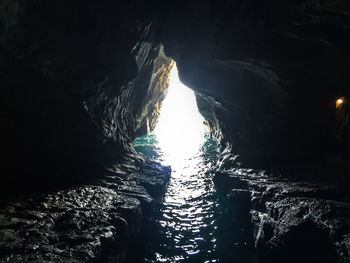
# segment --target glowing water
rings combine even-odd
[[[222,241],[221,237],[225,236],[219,232],[223,230],[218,228],[218,224],[223,213],[226,213],[225,208],[215,190],[212,180],[215,164],[220,153],[220,147],[214,139],[210,138],[206,135],[205,140],[201,147],[197,149],[197,152],[181,159],[174,159],[178,161],[174,166],[170,159],[171,155],[165,155],[162,151],[161,145],[157,143],[157,138],[154,133],[139,138],[133,143],[136,150],[143,153],[157,161],[165,162],[164,161],[170,162],[172,169],[171,177],[163,203],[160,208],[160,213],[157,218],[155,229],[150,230],[149,239],[149,253],[144,260],[144,262],[175,262],[179,261],[188,262],[217,262],[222,252],[220,243],[225,244],[228,240]]]

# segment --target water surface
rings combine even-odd
[[[215,189],[212,179],[216,170],[216,163],[219,157],[221,149],[216,140],[211,138],[206,133],[198,149],[184,156],[175,153],[164,152],[158,142],[155,133],[135,139],[134,146],[136,150],[143,153],[152,159],[160,162],[165,165],[170,165],[172,169],[171,177],[164,201],[160,208],[160,212],[148,234],[148,252],[144,262],[235,262],[239,263],[246,262],[251,262],[251,236],[240,221],[240,216],[235,212],[235,207],[229,204]]]

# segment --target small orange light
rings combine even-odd
[[[339,98],[336,102],[336,106],[340,106],[344,101],[342,98]]]

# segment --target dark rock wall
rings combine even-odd
[[[274,174],[270,174],[265,171],[251,169],[233,168],[234,162],[224,155],[220,167],[214,178],[214,182],[220,192],[225,193],[228,200],[234,205],[239,207],[239,216],[250,218],[255,245],[261,262],[271,263],[278,262],[321,262],[348,263],[350,256],[350,243],[349,236],[350,228],[349,219],[350,215],[349,202],[349,185],[339,184],[326,185],[321,183],[301,181]]]
[[[45,1],[0,1],[0,75],[2,115],[1,146],[4,167],[0,187],[1,195],[13,197],[7,201],[3,197],[0,206],[0,262],[124,262],[142,257],[142,253],[127,253],[134,246],[142,248],[142,231],[162,198],[169,178],[170,170],[138,156],[134,151],[131,144],[140,125],[148,118],[150,123],[155,122],[152,116],[160,109],[151,107],[160,103],[166,92],[171,62],[163,53],[161,45],[153,41],[154,33],[149,20],[143,17],[134,3],[117,1],[56,1],[49,3]],[[45,193],[16,198],[20,193],[45,191]]]
[[[43,1],[0,1],[0,69],[2,93],[1,99],[2,111],[2,127],[1,131],[3,163],[9,172],[4,174],[3,193],[32,189],[47,189],[53,186],[65,185],[70,181],[75,183],[100,173],[100,167],[117,160],[129,149],[137,128],[144,122],[146,117],[140,114],[152,103],[159,105],[166,91],[170,59],[165,58],[160,45],[152,41],[154,33],[149,20],[142,15],[142,7],[127,1],[77,1],[73,3],[69,1],[55,1],[51,3]],[[144,101],[147,91],[150,95],[156,89],[163,90],[155,98],[147,96],[148,102]],[[150,116],[160,109],[148,109]]]
[[[178,1],[169,3],[154,1],[146,3],[135,1],[77,1],[73,3],[66,1],[47,3],[43,1],[3,1],[0,7],[1,47],[0,70],[3,93],[1,98],[3,127],[1,131],[5,165],[24,179],[37,177],[40,182],[51,174],[76,178],[78,174],[93,173],[99,166],[123,155],[136,133],[141,134],[154,128],[162,99],[166,93],[167,76],[171,62],[163,53],[160,43],[165,46],[165,54],[176,61],[182,81],[196,91],[201,111],[214,135],[233,144],[233,151],[254,164],[265,165],[287,159],[303,159],[313,157],[324,150],[332,152],[335,127],[335,98],[347,95],[349,59],[349,26],[348,3],[343,1],[240,1]],[[18,178],[9,174],[8,179]]]
[[[146,1],[86,1],[1,0],[0,5],[0,35],[1,139],[2,163],[1,194],[7,195],[35,189],[46,190],[100,177],[92,186],[80,185],[72,189],[44,195],[42,200],[27,200],[23,203],[11,202],[1,206],[2,242],[1,257],[21,261],[49,253],[44,260],[62,259],[68,261],[72,258],[81,261],[97,260],[111,243],[114,248],[123,232],[139,226],[139,217],[149,218],[166,185],[167,177],[164,171],[154,172],[155,166],[151,164],[142,171],[137,169],[147,160],[138,160],[130,145],[134,137],[153,129],[156,123],[161,101],[165,96],[172,62],[165,54],[176,61],[182,81],[196,92],[199,108],[213,134],[228,146],[225,151],[241,154],[243,160],[260,167],[272,165],[284,160],[316,159],[319,165],[325,153],[332,154],[340,149],[333,135],[337,132],[335,100],[339,97],[349,97],[349,82],[350,6],[348,1],[263,0]],[[264,262],[280,262],[281,252],[290,254],[289,260],[302,260],[289,251],[284,244],[301,248],[311,242],[311,249],[305,252],[308,257],[321,250],[316,259],[337,262],[349,257],[348,196],[337,186],[320,193],[321,186],[306,184],[294,185],[289,181],[252,171],[239,172],[227,170],[225,176],[228,198],[242,206],[244,213],[250,212],[255,230],[256,245]],[[122,162],[122,168],[117,167],[108,175],[100,168],[115,162]],[[221,167],[221,172],[237,164],[234,156],[227,154],[230,167]],[[337,178],[338,170],[332,169],[324,174],[330,179]],[[312,235],[325,242],[312,243]],[[305,243],[298,244],[306,229]],[[129,229],[125,229],[124,221],[131,222]],[[346,155],[338,164],[346,165]],[[98,199],[85,202],[91,195]],[[343,182],[349,182],[347,170]],[[17,240],[17,230],[24,236]],[[86,234],[82,233],[82,225],[86,225]],[[121,159],[131,153],[129,160]],[[47,231],[51,239],[43,237]],[[122,247],[119,256],[124,257]],[[100,231],[95,225],[103,226]]]
[[[168,8],[173,11],[167,14],[165,9],[160,16],[163,22],[160,26],[159,34],[165,46],[165,53],[177,61],[181,80],[200,94],[210,96],[226,110],[217,115],[225,138],[233,143],[235,151],[254,164],[259,160],[261,165],[289,158],[300,159],[309,158],[326,149],[332,149],[335,117],[335,99],[342,94],[347,94],[349,59],[348,45],[350,40],[348,27],[349,23],[349,4],[345,2],[319,1],[178,1]],[[215,108],[216,103],[212,103],[206,108]]]
[[[155,128],[160,112],[162,102],[166,96],[169,83],[170,72],[174,63],[173,61],[164,54],[163,46],[153,50],[158,53],[152,56],[148,56],[150,60],[148,64],[153,67],[152,71],[151,81],[148,81],[149,77],[149,70],[145,67],[140,67],[140,68],[136,82],[136,88],[134,99],[131,103],[135,104],[135,108],[140,108],[139,105],[141,102],[142,107],[136,114],[136,134],[141,135],[151,132]],[[134,49],[139,49],[137,61],[143,59],[139,56],[145,51],[141,52],[142,49],[151,49],[153,44],[147,42],[137,46]],[[146,74],[146,82],[143,75]]]

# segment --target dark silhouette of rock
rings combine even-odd
[[[15,201],[9,201],[2,203],[0,211],[0,262],[6,262],[105,262],[125,262],[132,247],[138,245],[144,245],[141,241],[137,241],[142,235],[143,225],[151,220],[165,190],[170,174],[169,168],[138,158],[130,157],[129,162],[133,161],[132,165],[125,166],[117,164],[104,172],[99,181],[91,184],[78,186],[65,190],[20,198]]]
[[[0,207],[0,260],[17,262],[42,260],[74,262],[115,260],[125,262],[129,236],[142,230],[142,221],[149,220],[163,192],[169,171],[138,156],[132,148],[132,140],[155,127],[167,86],[172,59],[176,61],[181,80],[196,92],[199,108],[213,136],[217,137],[225,148],[215,183],[242,212],[252,219],[257,247],[264,262],[349,262],[349,140],[339,140],[335,101],[339,98],[349,98],[350,38],[350,7],[348,1],[274,0],[226,0],[131,1],[90,0],[62,1],[2,0],[0,4],[1,168],[0,193],[4,202]],[[256,170],[237,170],[241,163],[248,167],[269,169],[280,172],[285,176],[278,177]],[[292,247],[301,253],[293,253]]]

